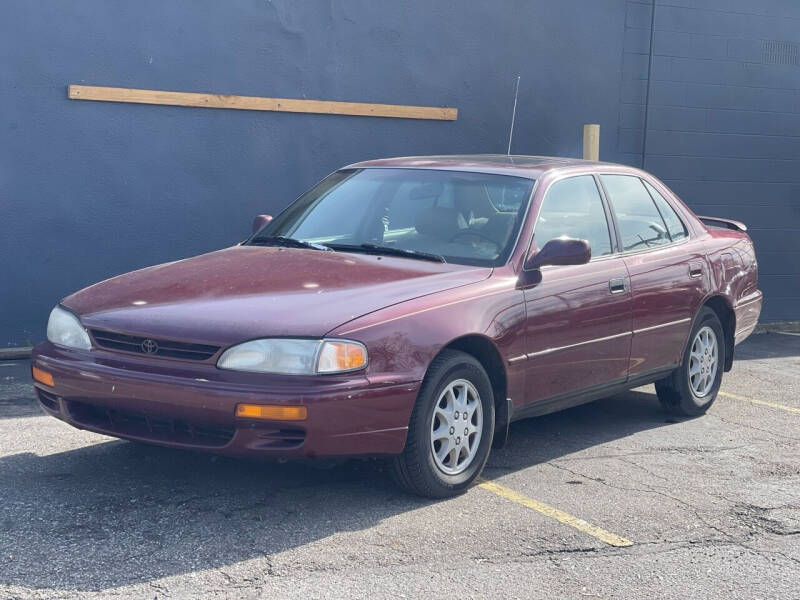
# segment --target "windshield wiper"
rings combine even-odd
[[[305,248],[329,251],[332,249],[322,244],[318,244],[284,236],[260,236],[249,240],[248,244],[254,245],[271,246],[278,246],[298,248]]]
[[[445,258],[438,254],[430,253],[419,251],[379,245],[370,243],[363,243],[358,245],[340,244],[330,244],[329,247],[334,250],[353,251],[357,252],[360,251],[373,254],[391,255],[443,263],[446,263]]]

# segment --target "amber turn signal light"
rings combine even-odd
[[[34,366],[32,369],[32,376],[34,380],[45,385],[49,387],[54,387],[54,380],[52,374]]]
[[[366,349],[361,343],[342,340],[326,340],[321,347],[318,363],[317,373],[330,373],[351,371],[360,369],[366,366],[367,362],[367,354]]]
[[[237,404],[235,413],[236,417],[245,418],[270,420],[291,421],[301,421],[307,419],[307,408],[303,406],[260,405],[246,404]]]

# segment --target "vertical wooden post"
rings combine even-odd
[[[599,124],[585,124],[583,128],[583,159],[595,161],[599,160],[599,132],[600,128]]]

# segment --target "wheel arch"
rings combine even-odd
[[[452,340],[439,351],[454,350],[463,352],[478,360],[486,371],[491,383],[494,397],[495,413],[495,442],[494,447],[501,447],[505,442],[511,417],[510,410],[510,403],[507,399],[508,393],[508,378],[502,355],[492,340],[486,336],[478,334],[468,334]]]
[[[714,311],[717,315],[722,325],[725,340],[725,358],[724,371],[727,372],[731,370],[733,361],[734,350],[735,320],[735,312],[727,299],[721,295],[713,295],[705,300],[702,306],[707,307]]]

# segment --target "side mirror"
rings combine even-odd
[[[261,214],[256,216],[253,221],[252,226],[252,232],[255,233],[260,230],[260,229],[271,221],[274,218],[270,215]]]
[[[585,240],[563,237],[550,240],[536,253],[527,257],[523,268],[527,271],[534,270],[546,265],[578,265],[588,263],[591,258],[591,249],[589,243]]]

